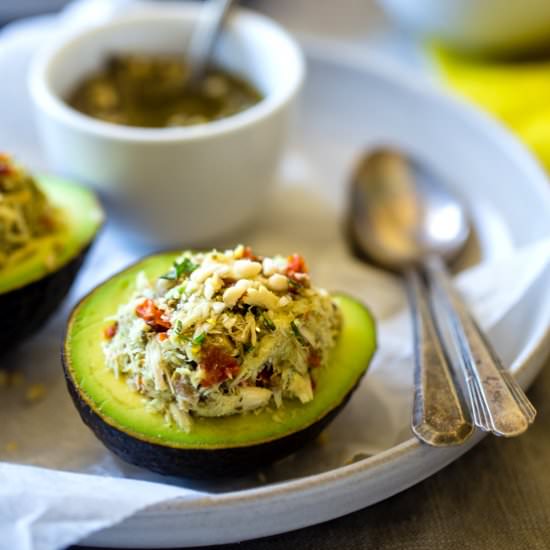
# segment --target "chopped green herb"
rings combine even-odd
[[[245,353],[247,353],[251,352],[254,348],[255,347],[250,344],[243,344],[243,349]]]
[[[195,344],[199,345],[203,343],[205,339],[206,335],[205,333],[202,333],[198,335],[192,340],[193,344]]]
[[[180,335],[183,331],[183,325],[181,320],[179,319],[177,319],[174,326],[174,330],[177,335]]]
[[[297,281],[290,277],[288,279],[288,284],[291,289],[296,290],[303,288],[303,285]]]
[[[196,270],[199,266],[193,262],[188,258],[184,258],[180,263],[176,262],[175,265],[178,277],[183,273],[189,274]]]
[[[198,268],[198,265],[192,262],[189,258],[186,257],[180,262],[175,261],[171,270],[165,274],[161,276],[162,279],[171,280],[176,280],[180,278],[184,274],[188,275]]]
[[[270,331],[275,331],[276,327],[272,320],[269,318],[265,312],[260,312],[260,317],[265,328]]]
[[[307,345],[307,342],[305,338],[300,331],[299,327],[298,326],[294,320],[292,320],[290,324],[291,328],[292,331],[294,335],[299,342],[301,344],[305,346]]]

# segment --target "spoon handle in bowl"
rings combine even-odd
[[[226,16],[233,4],[235,0],[206,0],[203,4],[199,18],[193,31],[188,46],[187,55],[191,63],[191,71],[189,79],[190,83],[197,84],[204,74],[205,71]]]
[[[461,444],[472,434],[473,427],[465,411],[460,391],[454,380],[450,365],[434,321],[427,289],[417,270],[410,270],[405,273],[405,278],[412,315],[415,369],[414,374],[415,389],[412,422],[412,430],[421,441],[433,446],[445,446]]]
[[[447,323],[450,336],[454,343],[465,378],[472,409],[474,423],[480,428],[499,436],[510,437],[521,435],[535,419],[536,411],[518,383],[504,366],[488,340],[469,311],[462,298],[453,286],[443,261],[435,256],[426,262],[425,269],[431,291],[432,300],[442,306],[436,310],[443,316],[441,320]]]

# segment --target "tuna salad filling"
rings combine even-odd
[[[121,306],[115,316],[106,320],[104,350],[107,366],[118,377],[123,377],[132,389],[144,396],[147,407],[164,415],[167,421],[186,431],[192,430],[193,417],[217,417],[281,407],[287,398],[306,403],[314,398],[316,372],[325,367],[340,330],[341,317],[339,309],[325,290],[312,287],[305,262],[300,255],[268,257],[255,256],[250,249],[241,245],[232,250],[201,253],[184,252],[174,263],[172,268],[157,280],[148,280],[143,273],[138,275],[135,291],[129,302]]]
[[[58,225],[55,209],[49,204],[45,195],[39,188],[33,178],[20,167],[15,164],[8,155],[0,153],[0,269],[16,263],[30,255],[37,247],[38,239],[53,234]]]

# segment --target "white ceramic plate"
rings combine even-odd
[[[341,186],[356,156],[366,145],[376,142],[391,142],[417,152],[439,169],[474,208],[480,203],[486,206],[475,215],[482,257],[491,257],[501,252],[500,247],[516,248],[550,235],[550,189],[543,173],[519,144],[499,126],[471,108],[436,92],[422,82],[389,70],[373,59],[351,64],[311,54],[309,76],[302,104],[301,120],[293,146],[315,167],[319,177],[319,192],[338,205],[344,198]],[[151,508],[113,527],[93,535],[85,542],[92,545],[115,547],[177,547],[231,542],[275,534],[328,520],[380,501],[426,478],[465,452],[478,441],[478,437],[462,448],[435,449],[421,446],[413,438],[374,456],[350,465],[266,486],[212,494],[208,497]],[[502,356],[514,366],[516,374],[525,387],[534,379],[550,347],[547,331],[550,322],[550,295],[547,291],[548,271],[491,333]],[[7,146],[37,167],[42,162],[30,118],[24,79],[28,57],[37,41],[34,37],[18,37],[4,43],[0,53],[0,73],[4,84],[0,88],[0,148]]]

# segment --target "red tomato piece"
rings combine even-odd
[[[308,269],[304,259],[301,255],[297,254],[292,254],[294,255],[289,256],[287,260],[287,275],[291,276],[298,273],[307,273]]]
[[[10,159],[8,155],[1,153],[0,154],[0,176],[8,176],[13,173],[13,167],[10,161]]]
[[[240,366],[236,359],[230,355],[220,347],[216,346],[208,346],[203,348],[199,368],[203,369],[204,375],[200,385],[207,387],[223,382],[228,379],[232,379],[239,373]]]
[[[136,315],[141,318],[156,332],[165,332],[171,327],[171,323],[165,316],[163,310],[157,307],[152,299],[145,299],[142,303],[137,306],[135,310]]]
[[[104,328],[103,334],[106,339],[110,340],[116,335],[118,328],[118,322],[114,322]]]
[[[321,363],[321,356],[316,350],[312,349],[311,350],[308,357],[308,365],[314,368],[320,367]]]

